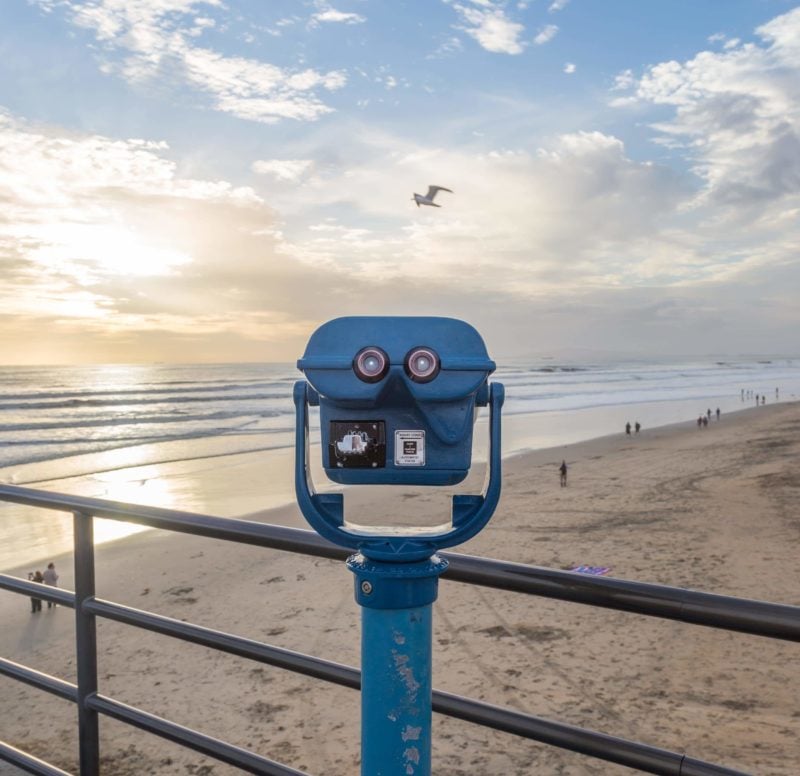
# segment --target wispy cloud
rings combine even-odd
[[[559,30],[558,25],[550,24],[542,28],[533,39],[534,44],[541,45],[548,43],[556,36]]]
[[[332,110],[318,95],[320,90],[333,91],[345,85],[347,76],[341,71],[320,72],[310,69],[294,71],[256,60],[224,54],[196,43],[205,31],[217,23],[211,16],[197,16],[202,9],[224,14],[227,7],[219,0],[30,0],[48,11],[63,8],[73,24],[93,31],[106,54],[103,69],[119,73],[129,81],[142,82],[158,79],[162,83],[174,83],[177,79],[211,96],[214,109],[257,122],[272,123],[286,118],[305,121],[316,119]],[[330,17],[324,21],[348,21]],[[335,16],[339,12],[328,9]]]
[[[303,177],[313,166],[313,160],[305,159],[274,159],[270,160],[258,160],[253,163],[252,170],[258,174],[269,175],[280,181],[296,181]]]
[[[312,15],[311,20],[311,24],[332,23],[359,24],[366,22],[366,17],[354,12],[342,12],[324,3],[320,3],[320,10]]]
[[[562,10],[569,4],[570,0],[553,0],[548,9],[549,13],[554,13]]]
[[[575,64],[570,62],[566,62],[563,68],[563,72],[567,74],[571,74],[575,73],[577,68]]]

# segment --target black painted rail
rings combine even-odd
[[[73,514],[75,535],[75,593],[0,574],[0,588],[75,608],[78,683],[74,685],[0,657],[0,673],[77,703],[78,712],[80,775],[99,775],[98,714],[107,715],[252,773],[289,776],[301,772],[97,693],[96,617],[103,617],[359,690],[361,677],[358,669],[96,598],[94,579],[93,517],[101,517],[167,530],[340,560],[350,553],[306,530],[135,505],[0,485],[0,500]],[[800,641],[800,607],[764,602],[617,579],[589,577],[575,573],[443,552],[450,563],[445,579],[784,640]],[[743,772],[661,749],[435,690],[432,705],[436,712],[643,771],[670,776],[741,776]],[[0,757],[28,772],[58,776],[64,772],[6,744],[0,743]]]

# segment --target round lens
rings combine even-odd
[[[439,370],[439,359],[435,352],[427,348],[421,347],[416,348],[409,352],[405,360],[407,374],[416,382],[427,382],[435,378]]]
[[[388,358],[384,352],[380,349],[375,347],[368,347],[361,350],[356,356],[353,363],[354,372],[359,379],[366,382],[376,382],[381,380],[385,375],[388,370],[389,363]]]

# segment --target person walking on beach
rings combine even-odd
[[[44,584],[55,587],[57,587],[57,583],[59,576],[55,569],[54,563],[50,561],[43,575],[43,580]],[[57,605],[54,602],[48,601],[47,605],[48,609]]]
[[[709,420],[708,416],[702,416],[701,419],[704,427],[707,427],[708,425],[708,420]]]
[[[639,422],[637,420],[635,423],[634,430],[635,428],[635,433],[638,434],[641,428],[641,426]]]
[[[717,408],[716,411],[716,418],[719,422],[721,413],[719,408]]]
[[[31,611],[33,614],[42,610],[42,604],[41,599],[37,598],[31,597]],[[28,574],[28,579],[41,584],[44,580],[41,572],[37,570],[36,573],[32,572]]]
[[[698,428],[702,427],[703,421],[703,417],[701,414],[699,417],[698,415],[697,424]]]
[[[628,422],[627,421],[625,428],[627,436],[631,434],[631,424]]]
[[[560,474],[560,483],[561,487],[567,487],[567,474],[568,468],[565,460],[562,460],[562,464],[559,468]]]

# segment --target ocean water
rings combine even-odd
[[[193,509],[192,493],[167,492],[164,475],[170,462],[192,460],[219,468],[221,461],[238,462],[240,454],[261,450],[266,460],[286,461],[293,448],[294,416],[291,385],[300,376],[293,365],[253,364],[197,365],[152,364],[60,367],[0,367],[0,483],[63,489],[60,484],[83,477],[98,487],[83,494]],[[626,422],[641,422],[644,428],[695,419],[707,410],[729,412],[755,405],[755,393],[772,403],[800,398],[800,359],[776,358],[768,359],[667,362],[569,363],[548,362],[503,364],[492,379],[506,384],[503,430],[505,454],[559,445],[622,431]],[[27,509],[0,502],[0,568],[11,567],[15,559],[67,549],[71,543],[69,526],[54,533],[49,516],[33,518]],[[293,500],[292,482],[286,466],[273,473],[270,497],[265,502],[263,486],[258,505],[271,506]],[[482,456],[480,427],[476,434],[476,460]],[[132,479],[114,473],[135,471]]]
[[[291,366],[255,365],[155,365],[0,368],[0,469],[90,453],[177,440],[200,440],[225,436],[237,440],[238,451],[287,445],[286,433],[293,428],[292,386],[297,374]]]
[[[226,454],[291,446],[294,421],[291,387],[299,375],[292,365],[250,364],[200,365],[172,365],[167,364],[62,367],[0,367],[0,478],[8,482],[15,468],[66,457],[177,440],[195,440],[199,447],[211,440],[225,440]],[[693,401],[699,412],[724,404],[727,411],[754,404],[754,399],[742,400],[742,390],[765,395],[768,402],[800,396],[800,358],[731,362],[583,364],[502,365],[492,377],[506,386],[505,416],[572,413],[607,408],[629,408],[657,404],[675,407],[674,421],[689,417],[682,408]],[[542,447],[541,440],[531,438],[525,447]],[[659,418],[671,416],[660,411]]]

